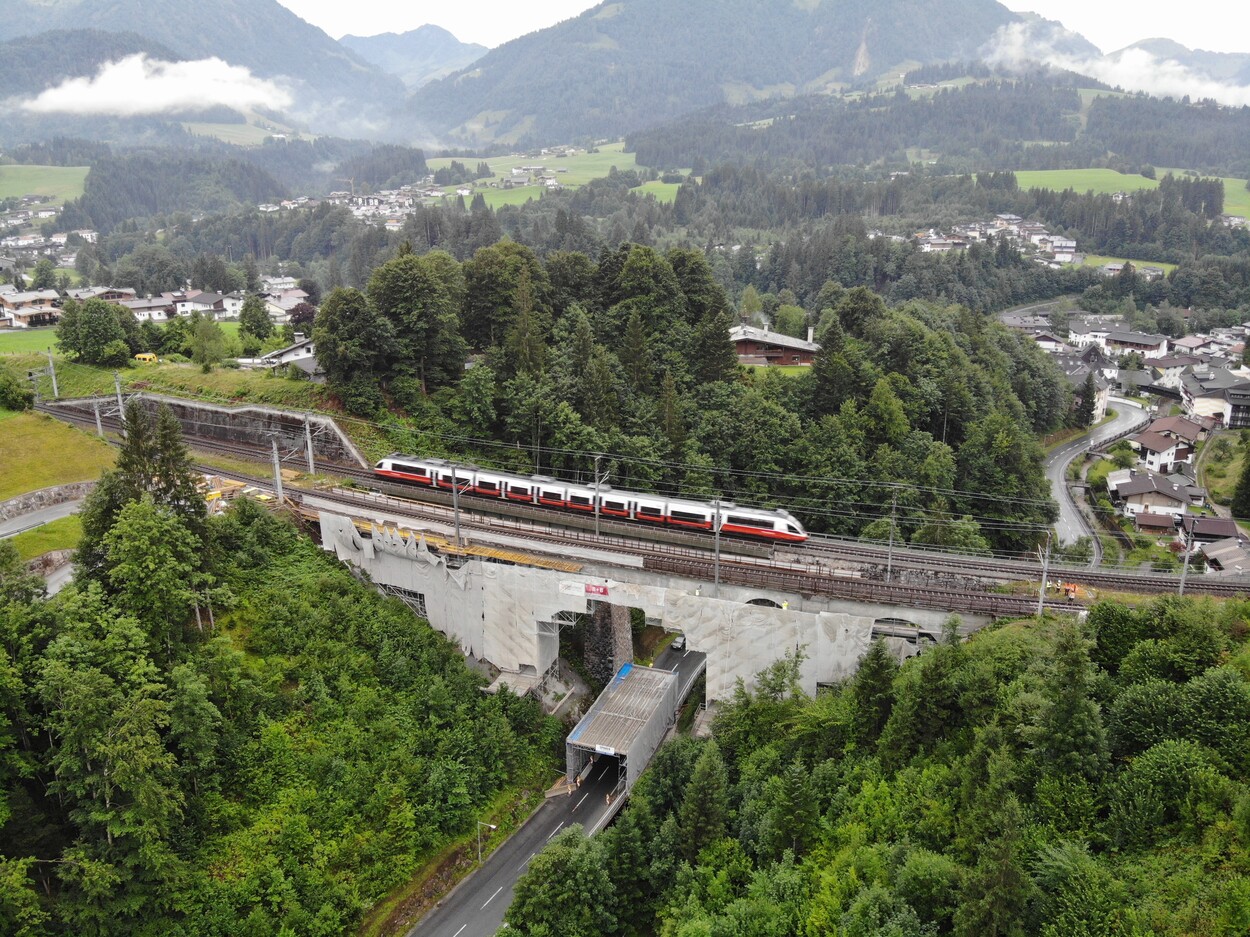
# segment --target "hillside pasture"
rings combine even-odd
[[[1107,264],[1131,262],[1136,267],[1149,266],[1158,267],[1168,274],[1176,269],[1176,264],[1136,258],[1125,258],[1091,254],[1086,256],[1085,266],[1100,267]]]
[[[1096,169],[1048,170],[1036,171],[1016,171],[1016,178],[1021,189],[1043,188],[1060,191],[1070,188],[1081,194],[1092,191],[1096,194],[1112,194],[1122,191],[1127,192],[1158,188],[1158,182],[1137,174],[1123,174],[1110,169]]]
[[[8,329],[0,330],[0,355],[45,352],[50,347],[56,352],[56,328],[37,328],[35,329]]]
[[[6,500],[24,493],[58,485],[97,479],[103,470],[112,466],[115,459],[115,450],[99,438],[42,414],[29,412],[18,413],[0,410],[0,436],[5,442],[0,448],[0,500]]]
[[[23,165],[0,166],[0,198],[21,197],[27,195],[38,195],[50,197],[55,203],[62,203],[83,195],[88,167],[70,167]]]
[[[1090,169],[1015,171],[1020,189],[1045,188],[1060,191],[1070,188],[1081,194],[1092,191],[1096,194],[1113,194],[1120,191],[1127,192],[1157,189],[1159,182],[1137,174],[1123,174],[1110,169]],[[1247,180],[1222,176],[1225,194],[1224,212],[1228,214],[1250,217],[1250,191],[1246,188]],[[1157,167],[1156,172],[1161,177],[1169,173],[1180,177],[1187,170]]]

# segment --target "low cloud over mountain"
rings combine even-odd
[[[1173,57],[1165,57],[1139,45],[1108,55],[1079,54],[1062,47],[1066,32],[1053,23],[1023,22],[1003,26],[981,52],[988,64],[1008,68],[1019,68],[1038,63],[1083,74],[1127,91],[1142,91],[1153,95],[1180,98],[1189,96],[1191,100],[1210,99],[1232,106],[1250,105],[1250,86],[1215,77]]]
[[[245,67],[230,64],[216,57],[192,61],[166,62],[135,54],[102,66],[96,75],[69,79],[21,103],[21,109],[32,114],[67,114],[132,117],[223,106],[243,110],[259,107],[281,111],[293,103],[292,95],[277,82],[256,77]]]

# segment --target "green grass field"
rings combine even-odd
[[[79,197],[83,194],[85,179],[89,170],[85,167],[22,166],[0,166],[0,198],[17,197],[28,195],[42,195],[52,197],[55,202],[62,202]]]
[[[1130,262],[1137,266],[1153,266],[1162,269],[1167,273],[1171,273],[1176,268],[1176,264],[1141,259],[1112,257],[1100,255],[1086,255],[1085,266],[1092,266],[1099,267],[1111,263],[1121,263]]]
[[[183,127],[190,133],[200,136],[213,138],[236,146],[260,146],[273,131],[249,124],[219,123],[184,123]]]
[[[1127,192],[1157,188],[1159,182],[1140,175],[1122,174],[1110,169],[1096,169],[1029,171],[1017,171],[1016,176],[1020,189],[1044,188],[1060,191],[1071,188],[1080,193],[1092,191],[1096,194],[1112,194],[1119,191]]]
[[[77,515],[71,515],[48,523],[16,535],[11,539],[23,562],[27,562],[54,550],[75,549],[82,535],[81,521]]]
[[[619,142],[599,147],[597,152],[564,157],[551,156],[513,155],[497,157],[459,157],[454,159],[467,166],[474,166],[483,160],[488,163],[494,175],[492,179],[479,180],[471,186],[475,194],[482,193],[488,206],[495,208],[506,205],[520,205],[531,199],[541,198],[541,186],[528,186],[507,190],[492,188],[487,183],[509,177],[513,168],[540,165],[553,172],[564,187],[578,187],[596,179],[608,176],[613,168],[623,171],[637,168],[634,154],[623,152],[624,143]],[[646,183],[635,191],[641,194],[653,194],[661,202],[672,202],[678,186],[655,181]],[[426,161],[431,171],[446,167],[452,162],[452,158],[434,158]],[[456,186],[448,186],[444,190],[454,194]]]
[[[56,352],[55,328],[41,328],[39,329],[10,329],[0,330],[0,355],[5,354],[43,352],[50,346]]]
[[[114,463],[115,453],[110,446],[95,436],[38,413],[18,413],[0,410],[0,436],[5,442],[0,448],[0,500],[6,500],[17,495],[47,487],[94,479]]]
[[[1047,188],[1058,191],[1071,188],[1080,193],[1092,191],[1096,194],[1113,194],[1118,191],[1130,192],[1145,189],[1154,189],[1158,187],[1158,181],[1134,174],[1122,174],[1110,169],[1081,169],[1075,170],[1018,171],[1016,175],[1020,189]],[[1223,180],[1225,192],[1225,213],[1250,217],[1250,190],[1246,190],[1246,180],[1226,177]],[[1168,173],[1180,176],[1186,171],[1179,169],[1157,168],[1156,172],[1160,177]]]
[[[666,204],[673,202],[680,187],[679,183],[666,183],[656,180],[647,182],[633,191],[641,195],[651,194],[660,202]]]
[[[542,197],[543,189],[539,186],[527,186],[519,188],[505,190],[486,188],[475,189],[481,193],[488,207],[495,209],[503,206],[522,205],[532,200],[537,200]]]

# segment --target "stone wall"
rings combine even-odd
[[[95,486],[96,482],[89,481],[51,487],[24,494],[0,503],[0,521],[6,521],[53,505],[84,499]]]

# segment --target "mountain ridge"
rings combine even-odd
[[[369,36],[344,35],[339,39],[340,43],[365,61],[370,62],[401,79],[408,88],[413,89],[468,66],[489,51],[488,47],[473,43],[463,43],[447,30],[433,24],[427,24],[403,33],[387,32]]]
[[[273,0],[6,0],[6,15],[0,18],[0,41],[27,37],[59,29],[94,29],[109,32],[129,32],[168,47],[185,59],[216,57],[247,68],[261,78],[287,78],[296,96],[296,113],[308,123],[351,133],[350,125],[363,123],[370,110],[382,115],[404,96],[401,81],[364,61],[322,31]]]
[[[548,28],[519,37],[491,51],[465,69],[418,89],[409,100],[408,115],[454,143],[514,142],[618,135],[705,106],[866,85],[893,68],[972,58],[1001,29],[1024,19],[995,0],[808,0],[765,4],[744,0],[610,0]]]

